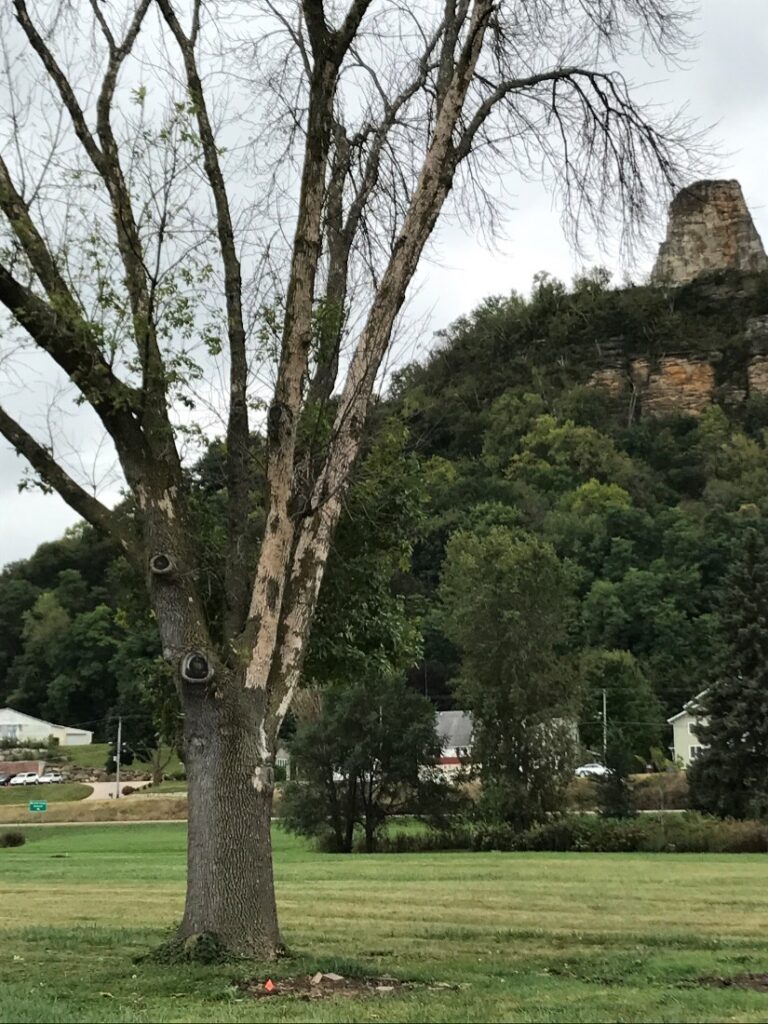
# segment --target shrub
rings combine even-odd
[[[13,830],[0,833],[0,848],[20,847],[26,843],[26,837],[24,833],[18,830]]]
[[[543,824],[512,837],[508,845],[502,845],[504,837],[485,835],[481,840],[483,849],[500,849],[607,852],[768,852],[768,827],[757,821],[744,822],[724,821],[692,813],[670,815],[644,815],[631,819],[615,819],[579,816],[571,816]]]
[[[614,819],[582,815],[569,815],[538,824],[520,832],[508,825],[478,825],[439,832],[392,835],[382,845],[383,852],[415,852],[448,849],[471,849],[477,851],[506,851],[692,853],[768,853],[768,825],[760,821],[722,820],[693,812],[679,814],[642,815],[628,819]]]
[[[595,780],[584,777],[574,777],[569,783],[567,793],[567,805],[570,810],[577,811],[595,810],[597,804],[597,792]]]
[[[641,810],[661,810],[668,809],[683,810],[689,808],[687,774],[683,771],[669,771],[656,773],[635,778],[633,789],[633,802],[636,809]]]
[[[138,791],[137,787],[134,787],[130,785],[127,785],[121,788],[121,795],[125,796],[129,796]]]
[[[415,832],[409,833],[399,832],[380,838],[377,851],[387,853],[408,853],[429,852],[472,849],[473,836],[471,830],[466,827],[458,827],[453,829],[443,830],[431,829],[424,832]],[[355,843],[354,851],[359,852],[363,850],[363,842]]]

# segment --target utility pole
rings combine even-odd
[[[605,765],[607,761],[607,737],[608,733],[607,718],[607,692],[605,688],[602,691],[602,697],[603,707],[602,714],[603,736],[603,764]]]
[[[120,794],[120,770],[121,756],[122,734],[122,716],[118,716],[117,742],[116,749],[116,789],[115,798],[119,800]]]

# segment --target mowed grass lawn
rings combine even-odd
[[[10,786],[0,787],[0,806],[19,804],[26,804],[30,801],[37,800],[43,800],[48,803],[76,801],[81,800],[90,795],[94,791],[90,785],[78,783],[48,783],[50,784],[19,786]]]
[[[322,856],[278,829],[275,834],[276,868],[282,927],[293,957],[268,968],[272,977],[320,970],[395,975],[406,980],[459,983],[459,991],[426,989],[356,1000],[241,999],[232,981],[265,972],[252,965],[162,967],[133,960],[167,937],[183,906],[185,824],[30,827],[26,846],[0,851],[0,1020],[5,1022],[486,1021],[594,1022],[768,1021],[768,996],[753,992],[700,987],[699,977],[768,970],[768,856],[746,855],[457,854]]]
[[[64,759],[61,767],[65,772],[70,765],[83,768],[104,769],[106,764],[110,747],[110,743],[96,743],[87,745],[66,747],[59,751]],[[172,755],[163,769],[166,774],[174,774],[183,770],[183,766],[176,754]],[[152,766],[147,762],[143,762],[138,758],[127,768],[131,773],[138,772],[150,775]],[[163,756],[163,763],[167,759]]]

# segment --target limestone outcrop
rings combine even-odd
[[[734,180],[703,180],[681,190],[670,204],[666,239],[661,245],[651,276],[651,284],[675,286],[685,284],[704,274],[727,270],[754,272],[768,270],[768,258],[745,201],[739,182]]]

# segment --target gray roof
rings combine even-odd
[[[444,711],[436,713],[437,731],[443,747],[454,748],[471,748],[473,727],[471,715],[466,712],[458,710],[454,711]]]
[[[681,712],[679,712],[666,720],[670,724],[687,715],[694,717],[700,717],[697,702],[703,698],[707,692],[706,688],[695,695],[695,697],[688,701]]]

